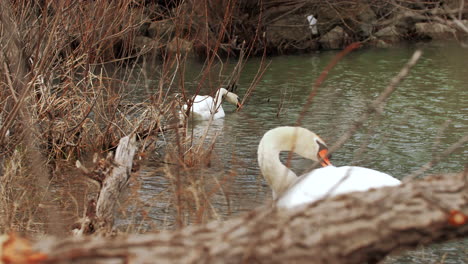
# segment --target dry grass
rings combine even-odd
[[[0,24],[0,56],[2,60],[0,82],[0,115],[1,119],[0,136],[3,169],[2,186],[2,230],[28,231],[37,223],[44,222],[38,219],[37,209],[41,202],[50,198],[48,192],[53,175],[60,171],[61,162],[84,158],[88,152],[104,152],[115,147],[121,136],[136,131],[142,139],[159,130],[161,117],[169,107],[148,103],[135,105],[129,108],[122,107],[127,97],[127,87],[134,70],[132,63],[116,62],[117,58],[132,56],[136,58],[142,54],[135,54],[132,42],[140,23],[137,19],[141,8],[130,8],[132,1],[113,3],[102,1],[83,3],[65,1],[44,3],[29,1],[3,1],[1,5]],[[122,44],[118,55],[114,49],[117,41]],[[114,68],[109,72],[105,63],[114,62]],[[136,121],[133,112],[140,112]],[[31,185],[35,180],[37,184]]]
[[[24,159],[22,151],[18,150],[15,150],[8,160],[5,162],[3,176],[1,177],[0,194],[2,198],[0,200],[2,220],[0,227],[0,232],[4,233],[9,230],[30,230],[31,223],[28,220],[33,213],[34,213],[29,206],[25,212],[22,205],[30,203],[29,200],[31,196],[29,187],[23,175],[27,175],[27,170],[23,163]],[[18,180],[19,178],[23,180]]]
[[[61,221],[61,216],[52,214],[44,216],[37,212],[58,211],[64,207],[71,208],[75,217],[81,217],[87,197],[77,197],[73,190],[89,185],[84,181],[76,186],[68,186],[70,190],[51,195],[51,186],[63,181],[68,167],[76,160],[88,160],[93,153],[103,156],[114,148],[122,136],[135,132],[140,142],[139,157],[143,158],[155,149],[155,143],[160,133],[174,130],[178,139],[165,144],[177,146],[178,152],[168,152],[165,158],[167,163],[178,164],[164,169],[173,186],[174,204],[178,212],[178,223],[199,222],[218,217],[210,202],[210,197],[222,187],[215,176],[194,176],[203,167],[209,166],[213,160],[212,151],[215,141],[194,143],[179,126],[178,113],[180,106],[171,94],[180,91],[184,96],[184,103],[191,104],[191,96],[200,92],[202,87],[209,86],[214,92],[220,83],[235,84],[245,61],[241,60],[233,73],[226,79],[212,80],[209,75],[215,62],[222,62],[215,49],[208,44],[208,49],[214,49],[210,54],[201,73],[199,86],[195,93],[188,92],[184,86],[184,67],[186,56],[177,46],[177,53],[162,52],[160,56],[153,56],[170,41],[164,36],[154,39],[151,46],[141,49],[136,48],[137,35],[148,17],[165,17],[175,25],[176,35],[197,39],[198,33],[190,32],[193,17],[176,8],[173,12],[158,12],[156,8],[145,8],[131,0],[112,2],[100,0],[91,2],[59,1],[3,1],[0,5],[0,58],[3,63],[0,67],[0,143],[0,164],[2,168],[0,210],[2,216],[1,231],[52,233],[50,225]],[[152,73],[147,71],[146,64],[155,59],[161,61],[160,80],[156,87],[149,87],[149,80]],[[148,94],[147,100],[136,102],[130,100],[136,92],[128,88],[130,83],[136,86],[145,87]],[[218,47],[226,34],[225,27],[220,27]],[[232,4],[227,8],[220,7],[226,18],[232,10]],[[181,215],[189,215],[190,221],[184,221]],[[206,181],[216,182],[214,185],[205,185]],[[219,74],[226,74],[223,66]],[[36,185],[27,184],[37,181]]]

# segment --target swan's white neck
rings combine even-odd
[[[261,171],[266,180],[272,189],[274,198],[279,195],[281,195],[287,190],[296,182],[298,178],[295,173],[281,163],[279,156],[280,151],[292,151],[306,158],[317,161],[318,145],[315,140],[321,140],[314,133],[306,129],[298,127],[278,127],[267,132],[263,137],[259,145],[258,152],[258,160]]]
[[[228,91],[224,88],[219,88],[217,92],[216,91],[215,100],[215,109],[217,109],[221,106],[223,98],[224,95],[228,93]]]

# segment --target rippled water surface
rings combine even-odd
[[[331,71],[313,99],[311,106],[305,113],[302,125],[318,134],[331,146],[365,111],[368,106],[385,88],[418,47],[423,50],[423,56],[410,74],[391,96],[381,116],[373,116],[346,144],[333,155],[333,163],[337,166],[353,164],[383,171],[401,179],[415,171],[434,156],[438,155],[468,132],[468,50],[460,48],[457,44],[433,44],[404,46],[390,49],[361,49],[348,55]],[[194,168],[188,172],[191,177],[203,179],[209,184],[212,205],[209,209],[216,218],[225,219],[265,204],[271,199],[271,192],[260,174],[257,162],[257,146],[263,134],[270,129],[279,126],[295,124],[311,91],[314,81],[337,52],[324,52],[314,54],[268,58],[264,63],[269,63],[267,70],[240,112],[235,112],[235,107],[225,103],[226,118],[215,121],[209,126],[205,142],[216,141],[211,157],[211,164],[200,169]],[[138,192],[147,213],[141,225],[159,228],[173,228],[175,215],[171,188],[167,176],[167,169],[171,165],[161,165],[162,156],[156,152],[153,159],[143,168],[138,180],[141,187]],[[390,257],[387,263],[434,263],[444,258],[444,263],[463,263],[468,260],[468,241],[458,241],[415,251],[399,257]],[[432,169],[427,173],[461,171],[467,162],[468,150],[466,145]],[[261,60],[256,58],[249,60],[241,74],[237,93],[242,98],[257,73]],[[187,65],[186,88],[193,91],[197,86],[202,65],[194,60]],[[193,133],[196,143],[207,128],[208,123],[192,123],[188,133]],[[294,156],[292,167],[298,173],[304,172],[312,163]],[[209,87],[203,87],[201,94],[211,93]],[[162,139],[160,151],[164,150],[166,140]],[[213,75],[217,74],[218,68],[213,70]],[[142,96],[144,89],[137,95]]]

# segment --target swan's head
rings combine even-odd
[[[221,94],[223,99],[224,99],[228,102],[233,104],[236,105],[237,108],[240,108],[241,106],[239,98],[235,93],[231,92],[224,88],[220,88],[217,93],[217,97],[218,96],[220,92]]]
[[[332,165],[329,159],[330,157],[331,159],[331,155],[329,155],[328,147],[325,144],[316,134],[317,137],[316,142],[318,146],[317,158],[320,162],[323,167],[327,166]]]
[[[320,162],[323,167],[330,165],[329,155],[328,148],[326,144],[319,136],[307,129],[299,127],[292,127],[292,132],[291,130],[290,136],[294,142],[291,150],[302,156],[309,159]]]
[[[262,140],[261,145],[279,151],[292,151],[305,158],[320,162],[322,166],[326,166],[331,165],[329,158],[328,148],[326,144],[319,136],[307,129],[300,127],[278,127],[267,132]]]

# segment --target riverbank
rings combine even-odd
[[[252,1],[211,1],[200,3],[191,1],[166,6],[151,4],[134,8],[136,13],[140,14],[135,21],[138,29],[133,48],[138,51],[144,50],[161,54],[168,52],[190,54],[205,57],[214,53],[222,55],[238,55],[242,49],[251,55],[304,53],[320,50],[342,49],[353,42],[362,42],[365,46],[390,47],[402,42],[410,42],[453,39],[465,41],[468,30],[468,5],[462,1],[412,2],[371,1],[300,1],[283,0],[258,2]]]

